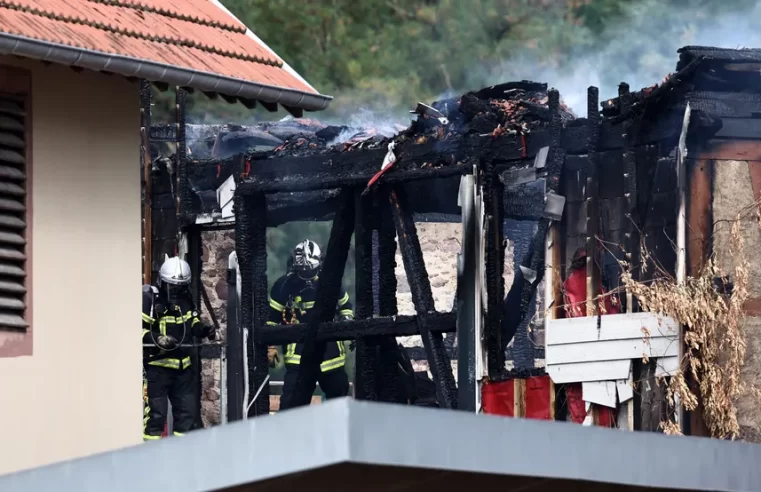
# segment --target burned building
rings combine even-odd
[[[225,357],[222,421],[270,412],[264,348],[269,344],[303,341],[314,348],[330,340],[357,339],[355,398],[394,402],[396,337],[419,336],[422,346],[405,348],[406,355],[430,370],[438,406],[514,416],[555,420],[571,419],[571,385],[582,389],[584,403],[615,410],[615,427],[661,432],[663,422],[673,422],[688,434],[709,435],[699,409],[688,414],[669,404],[660,378],[673,376],[684,362],[683,329],[672,319],[656,321],[621,284],[622,271],[641,283],[659,276],[697,276],[712,253],[725,271],[733,265],[725,223],[760,199],[756,173],[759,51],[687,47],[682,49],[676,71],[659,84],[633,93],[622,83],[616,99],[599,102],[597,88],[589,88],[587,114],[577,118],[561,104],[559,93],[533,81],[503,84],[417,108],[413,123],[401,132],[330,126],[303,118],[251,127],[196,127],[185,125],[151,127],[152,141],[180,141],[178,154],[163,161],[153,156],[155,175],[151,180],[153,269],[164,253],[184,252],[198,271],[207,271],[210,256],[223,263],[234,248],[237,262],[229,272],[216,271],[196,286],[199,302],[228,326],[224,346],[201,350],[202,357]],[[321,303],[335,303],[333,288],[343,275],[353,235],[357,318],[351,322],[333,322],[328,315],[304,327],[265,327],[262,307],[267,295],[267,228],[302,220],[332,221],[326,261],[326,288],[317,295]],[[451,302],[435,302],[422,236],[428,223],[449,224],[446,236],[459,243],[457,264],[456,298],[451,280],[441,284],[451,291]],[[585,316],[569,318],[563,288],[580,247],[588,253],[582,265],[585,288]],[[755,357],[758,261],[751,261],[750,299],[746,303],[748,356],[743,376],[751,384],[759,368]],[[737,402],[743,438],[755,439],[761,426],[754,402],[744,396]],[[617,314],[607,313],[595,299],[604,292],[616,292]],[[757,226],[748,221],[742,232],[749,250],[761,240]],[[397,294],[408,287],[414,313],[400,313]],[[212,253],[202,240],[222,241],[225,254]],[[644,338],[641,331],[655,323],[663,329]],[[597,423],[598,413],[587,408],[588,423]],[[406,286],[397,276],[406,270]],[[506,266],[506,250],[514,259]],[[391,165],[379,176],[383,162]]]

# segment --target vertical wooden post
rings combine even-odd
[[[396,266],[396,233],[387,193],[375,193],[376,224],[378,235],[378,302],[377,308],[379,316],[394,316],[398,314],[396,293],[397,281],[395,270]],[[378,376],[380,380],[379,400],[387,402],[404,401],[398,391],[400,377],[407,377],[414,387],[414,373],[401,376],[399,362],[401,358],[407,358],[406,354],[399,346],[395,337],[391,336],[381,337],[378,351],[380,360]],[[407,401],[414,399],[415,395],[408,395]]]
[[[372,221],[373,213],[371,201],[372,196],[363,197],[361,188],[354,191],[355,211],[355,318],[359,320],[372,317],[373,311],[372,256]],[[365,337],[356,339],[355,360],[355,378],[354,382],[355,398],[367,400],[378,400],[378,383],[377,379],[378,349],[377,340],[373,337]]]
[[[141,147],[143,190],[142,201],[143,205],[142,209],[143,259],[143,284],[152,284],[152,267],[153,263],[152,250],[152,169],[152,159],[150,147],[151,103],[151,87],[149,82],[144,79],[140,81],[141,87]]]
[[[687,163],[687,188],[688,188],[686,217],[688,236],[686,240],[686,251],[687,273],[694,278],[699,276],[712,250],[713,217],[712,210],[712,183],[714,162],[709,159],[689,159]],[[704,421],[702,403],[699,398],[699,407],[689,413],[689,435],[711,437],[710,431]],[[697,384],[693,381],[689,381],[692,390],[699,395]]]
[[[587,110],[588,132],[587,152],[589,162],[585,187],[586,227],[586,316],[593,316],[597,314],[599,302],[598,298],[599,272],[597,261],[598,252],[596,236],[598,231],[599,218],[598,203],[598,169],[597,148],[599,143],[600,121],[600,116],[598,108],[599,90],[595,87],[588,87],[588,106]]]

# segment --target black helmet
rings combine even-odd
[[[322,266],[322,255],[321,250],[317,244],[309,239],[305,239],[294,248],[291,259],[293,271],[303,280],[310,280],[317,276]]]

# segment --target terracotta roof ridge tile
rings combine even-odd
[[[244,24],[236,25],[233,22],[227,23],[220,22],[212,19],[205,19],[198,16],[188,15],[178,12],[162,8],[157,8],[146,4],[138,0],[127,1],[123,0],[86,0],[92,3],[102,4],[111,6],[115,6],[153,13],[179,20],[221,29],[237,33],[244,34],[248,31]]]
[[[84,25],[121,35],[161,43],[192,48],[222,56],[282,68],[283,62],[277,59],[273,59],[222,49],[209,44],[197,42],[191,39],[180,39],[164,36],[147,35],[134,29],[128,29],[87,19],[77,16],[68,16],[47,11],[18,3],[13,0],[0,0],[0,7],[23,12],[57,21]],[[125,3],[118,0],[87,0],[97,3]],[[125,8],[124,4],[117,6]]]

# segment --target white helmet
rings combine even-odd
[[[161,282],[172,285],[188,285],[191,281],[191,270],[189,264],[185,261],[178,257],[173,257],[171,258],[165,255],[165,260],[160,269],[159,274]]]
[[[295,247],[292,256],[292,268],[299,277],[305,280],[313,279],[319,272],[322,265],[322,254],[318,244],[306,238]]]

